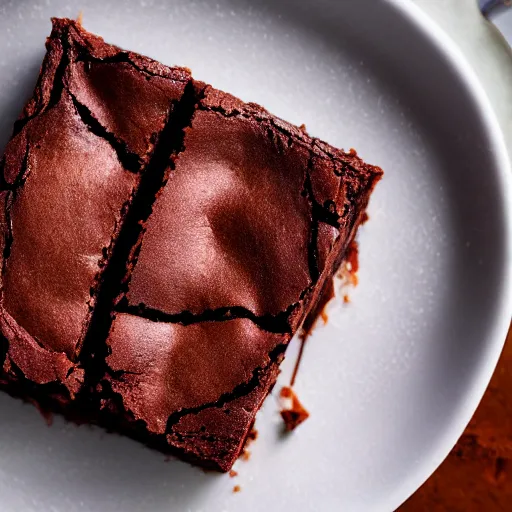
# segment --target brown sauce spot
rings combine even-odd
[[[255,441],[258,437],[258,431],[253,427],[252,427],[247,437],[246,443],[248,444],[251,442]]]
[[[282,418],[285,424],[285,428],[288,432],[292,431],[309,417],[309,413],[303,406],[292,389],[288,387],[283,387],[281,391],[281,396],[291,400],[291,407],[283,409],[280,412]]]
[[[281,389],[280,394],[280,396],[283,398],[289,398],[291,399],[293,392],[291,388],[287,386],[285,386]]]
[[[306,341],[312,332],[319,317],[321,317],[325,325],[329,319],[325,309],[330,300],[334,297],[334,286],[333,279],[330,279],[324,286],[317,303],[312,309],[306,318],[302,327],[299,337],[301,344],[299,352],[292,375],[290,382],[290,386],[294,385],[303,355]]]

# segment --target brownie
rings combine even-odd
[[[133,196],[139,185],[159,134],[169,117],[174,102],[180,99],[189,77],[185,70],[170,70],[143,58],[122,51],[85,32],[75,23],[65,20],[54,20],[52,33],[47,42],[47,52],[34,95],[17,122],[3,159],[3,238],[1,331],[9,343],[3,369],[14,376],[21,375],[37,384],[60,383],[71,397],[79,390],[84,379],[84,371],[79,361],[84,339],[89,327],[104,269],[111,254]]]
[[[240,452],[260,406],[276,380],[286,347],[330,282],[362,220],[372,190],[383,171],[362,161],[355,152],[338,150],[260,108],[193,79],[187,69],[169,67],[108,44],[70,20],[56,18],[34,94],[16,124],[2,161],[1,207],[2,253],[0,327],[3,337],[0,347],[3,369],[0,382],[7,391],[50,405],[49,394],[64,412],[79,411],[88,420],[117,429],[158,448],[173,451],[193,462],[222,471],[228,471]]]

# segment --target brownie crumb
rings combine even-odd
[[[355,274],[359,271],[359,261],[358,244],[356,241],[352,241],[348,247],[347,250],[345,259],[348,270],[352,273]]]
[[[239,493],[241,490],[241,486],[239,485],[235,485],[233,488],[233,493]]]
[[[358,278],[359,262],[358,245],[356,241],[352,241],[348,247],[345,256],[345,258],[340,267],[337,276],[341,281],[342,287],[350,286],[354,287],[358,285]]]
[[[281,389],[280,394],[281,397],[286,399],[290,398],[291,399],[293,395],[293,392],[291,388],[287,386],[285,386]]]
[[[254,441],[258,438],[258,431],[253,427],[248,434],[246,443],[248,443]]]
[[[291,399],[292,403],[290,408],[287,408],[280,411],[281,416],[285,424],[285,430],[289,432],[293,431],[298,426],[305,421],[309,417],[309,413],[303,406],[292,389],[288,387],[283,387],[281,391],[281,396],[287,399]]]
[[[237,476],[238,476],[238,472],[232,469],[232,470],[229,471],[229,475],[232,479],[233,478]]]
[[[258,436],[258,431],[254,428],[254,424],[247,435],[243,449],[240,454],[240,458],[246,461],[250,459],[251,453],[248,449],[249,445],[256,440]]]
[[[350,303],[351,301],[349,295],[345,294],[343,296],[343,303],[346,304]]]

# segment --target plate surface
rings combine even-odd
[[[35,82],[52,16],[75,17],[82,8],[86,28],[123,47],[144,53],[164,62],[192,67],[195,76],[246,99],[260,103],[276,114],[295,123],[306,123],[309,132],[343,148],[355,147],[367,161],[380,165],[386,173],[371,202],[370,221],[360,232],[360,284],[351,294],[352,304],[343,306],[339,298],[329,305],[327,325],[318,327],[307,345],[296,389],[312,417],[292,436],[282,438],[276,389],[256,419],[259,438],[251,447],[251,461],[236,464],[239,477],[208,474],[100,429],[65,424],[59,417],[49,429],[35,408],[0,394],[0,508],[4,511],[209,511],[392,511],[413,492],[444,458],[464,428],[483,393],[499,355],[511,314],[511,211],[509,166],[501,136],[480,85],[449,40],[412,5],[401,0],[317,1],[230,0],[118,1],[83,0],[75,7],[67,0],[0,2],[0,147],[7,141],[12,125]],[[289,349],[279,384],[287,384],[298,348],[296,341]],[[242,487],[240,494],[231,492],[236,483]]]

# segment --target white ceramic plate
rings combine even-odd
[[[69,0],[0,2],[0,143],[5,143],[13,122],[33,85],[53,15],[75,17],[82,8],[85,26],[110,41],[163,61],[192,67],[196,77],[260,104],[293,123],[305,123],[311,133],[343,148],[355,147],[365,159],[383,167],[386,173],[371,202],[370,221],[361,231],[360,286],[351,294],[352,304],[344,307],[339,300],[330,305],[328,325],[317,329],[308,344],[296,391],[313,415],[294,435],[282,439],[276,398],[269,398],[256,420],[260,437],[252,446],[252,460],[237,463],[238,478],[205,473],[118,436],[95,429],[65,424],[59,417],[49,429],[33,407],[0,395],[0,509],[4,511],[209,511],[391,511],[408,497],[442,461],[464,428],[483,393],[499,356],[511,312],[511,197],[508,161],[501,136],[480,85],[448,38],[406,1],[362,1],[228,0],[122,1],[82,0],[74,6]],[[298,347],[296,343],[290,347],[280,383],[287,383]],[[235,483],[243,488],[239,494],[231,493]]]

